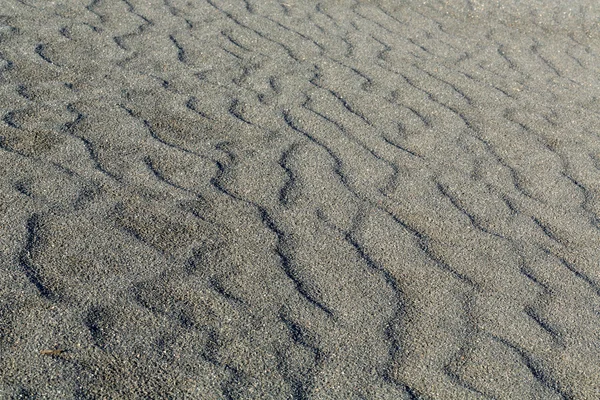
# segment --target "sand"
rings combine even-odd
[[[600,4],[596,0],[552,1],[460,1],[140,0],[0,0],[0,399],[600,399]]]

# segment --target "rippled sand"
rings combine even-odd
[[[0,397],[48,399],[525,399],[600,399],[600,4],[596,1],[464,1],[398,1],[118,0],[68,1],[0,0]]]

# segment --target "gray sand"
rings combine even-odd
[[[54,399],[137,398],[214,399],[600,399],[600,4],[595,0],[559,1],[443,1],[157,0],[0,0],[0,398]]]

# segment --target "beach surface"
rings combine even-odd
[[[600,3],[595,0],[551,1],[233,0],[0,0],[0,399],[518,399],[600,399]]]

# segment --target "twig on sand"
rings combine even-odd
[[[60,356],[66,352],[66,350],[62,349],[44,349],[46,350],[41,350],[40,353],[42,355],[55,357]]]

